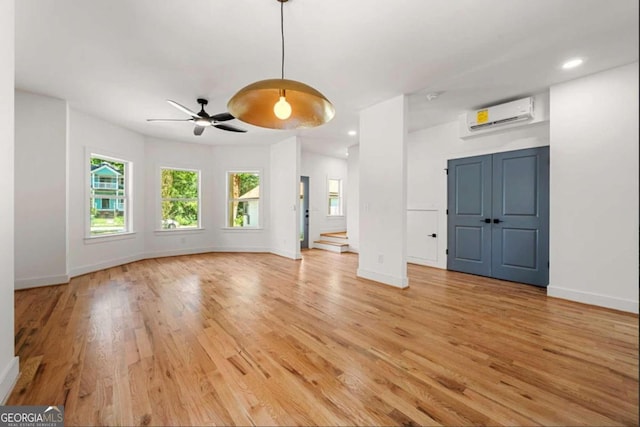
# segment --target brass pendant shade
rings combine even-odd
[[[325,96],[315,89],[301,82],[284,79],[285,51],[284,24],[284,4],[288,0],[277,0],[280,4],[280,29],[282,45],[281,70],[281,78],[262,80],[248,85],[237,92],[228,102],[227,107],[229,112],[237,119],[256,126],[273,129],[289,130],[315,127],[329,122],[335,116],[335,109]]]
[[[268,79],[253,83],[239,90],[229,101],[227,105],[228,111],[234,116],[240,120],[253,125],[266,128],[286,130],[315,127],[331,121],[335,114],[335,109],[325,96],[315,89],[301,82],[285,79]],[[274,106],[283,94],[291,107],[291,116],[286,119],[279,119],[274,112]]]

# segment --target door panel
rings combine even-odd
[[[549,147],[538,148],[493,154],[493,200],[492,219],[500,222],[492,224],[492,276],[497,278],[542,286],[548,285],[548,273],[549,183]]]
[[[447,268],[453,270],[541,286],[548,286],[549,236],[549,146],[453,160],[449,160],[448,193],[448,247]]]
[[[449,255],[447,259],[447,269],[481,275],[491,275],[491,224],[484,222],[491,217],[491,156],[478,156],[448,161],[448,229]]]

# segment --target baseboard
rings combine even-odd
[[[146,258],[144,254],[138,254],[125,257],[111,260],[100,263],[78,267],[71,270],[69,276],[71,278],[94,272],[126,264],[133,262],[139,261]]]
[[[441,266],[435,261],[427,260],[425,259],[412,257],[408,256],[407,258],[407,262],[413,264],[415,264],[423,266],[432,267],[441,269],[445,269],[445,268]]]
[[[409,287],[408,278],[406,277],[399,277],[391,276],[357,268],[357,276],[363,278],[399,288],[403,289]]]
[[[296,253],[288,251],[283,251],[276,249],[271,249],[270,252],[272,254],[287,258],[294,260],[298,260],[302,259],[302,257],[300,253]]]
[[[0,405],[4,405],[15,385],[19,374],[19,357],[13,357],[8,364],[0,374]]]
[[[16,279],[14,283],[14,289],[17,290],[46,286],[65,284],[69,282],[70,276],[68,275],[58,275],[56,276],[49,276],[32,278],[22,279]]]
[[[637,314],[639,313],[639,302],[637,301],[619,298],[593,293],[558,287],[557,287],[551,285],[547,287],[547,296],[564,299],[587,304],[604,307]]]
[[[348,251],[348,252],[358,254],[359,252],[358,248],[355,248],[351,246],[349,246]]]

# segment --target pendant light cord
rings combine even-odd
[[[284,28],[284,24],[283,11],[284,3],[285,2],[281,1],[281,36],[282,50],[281,71],[281,78],[284,79],[284,74],[285,54],[285,49]]]

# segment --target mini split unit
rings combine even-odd
[[[534,118],[534,102],[533,97],[528,97],[522,99],[477,110],[467,114],[467,123],[469,131],[475,131],[483,129],[487,129],[503,125],[530,120]]]

